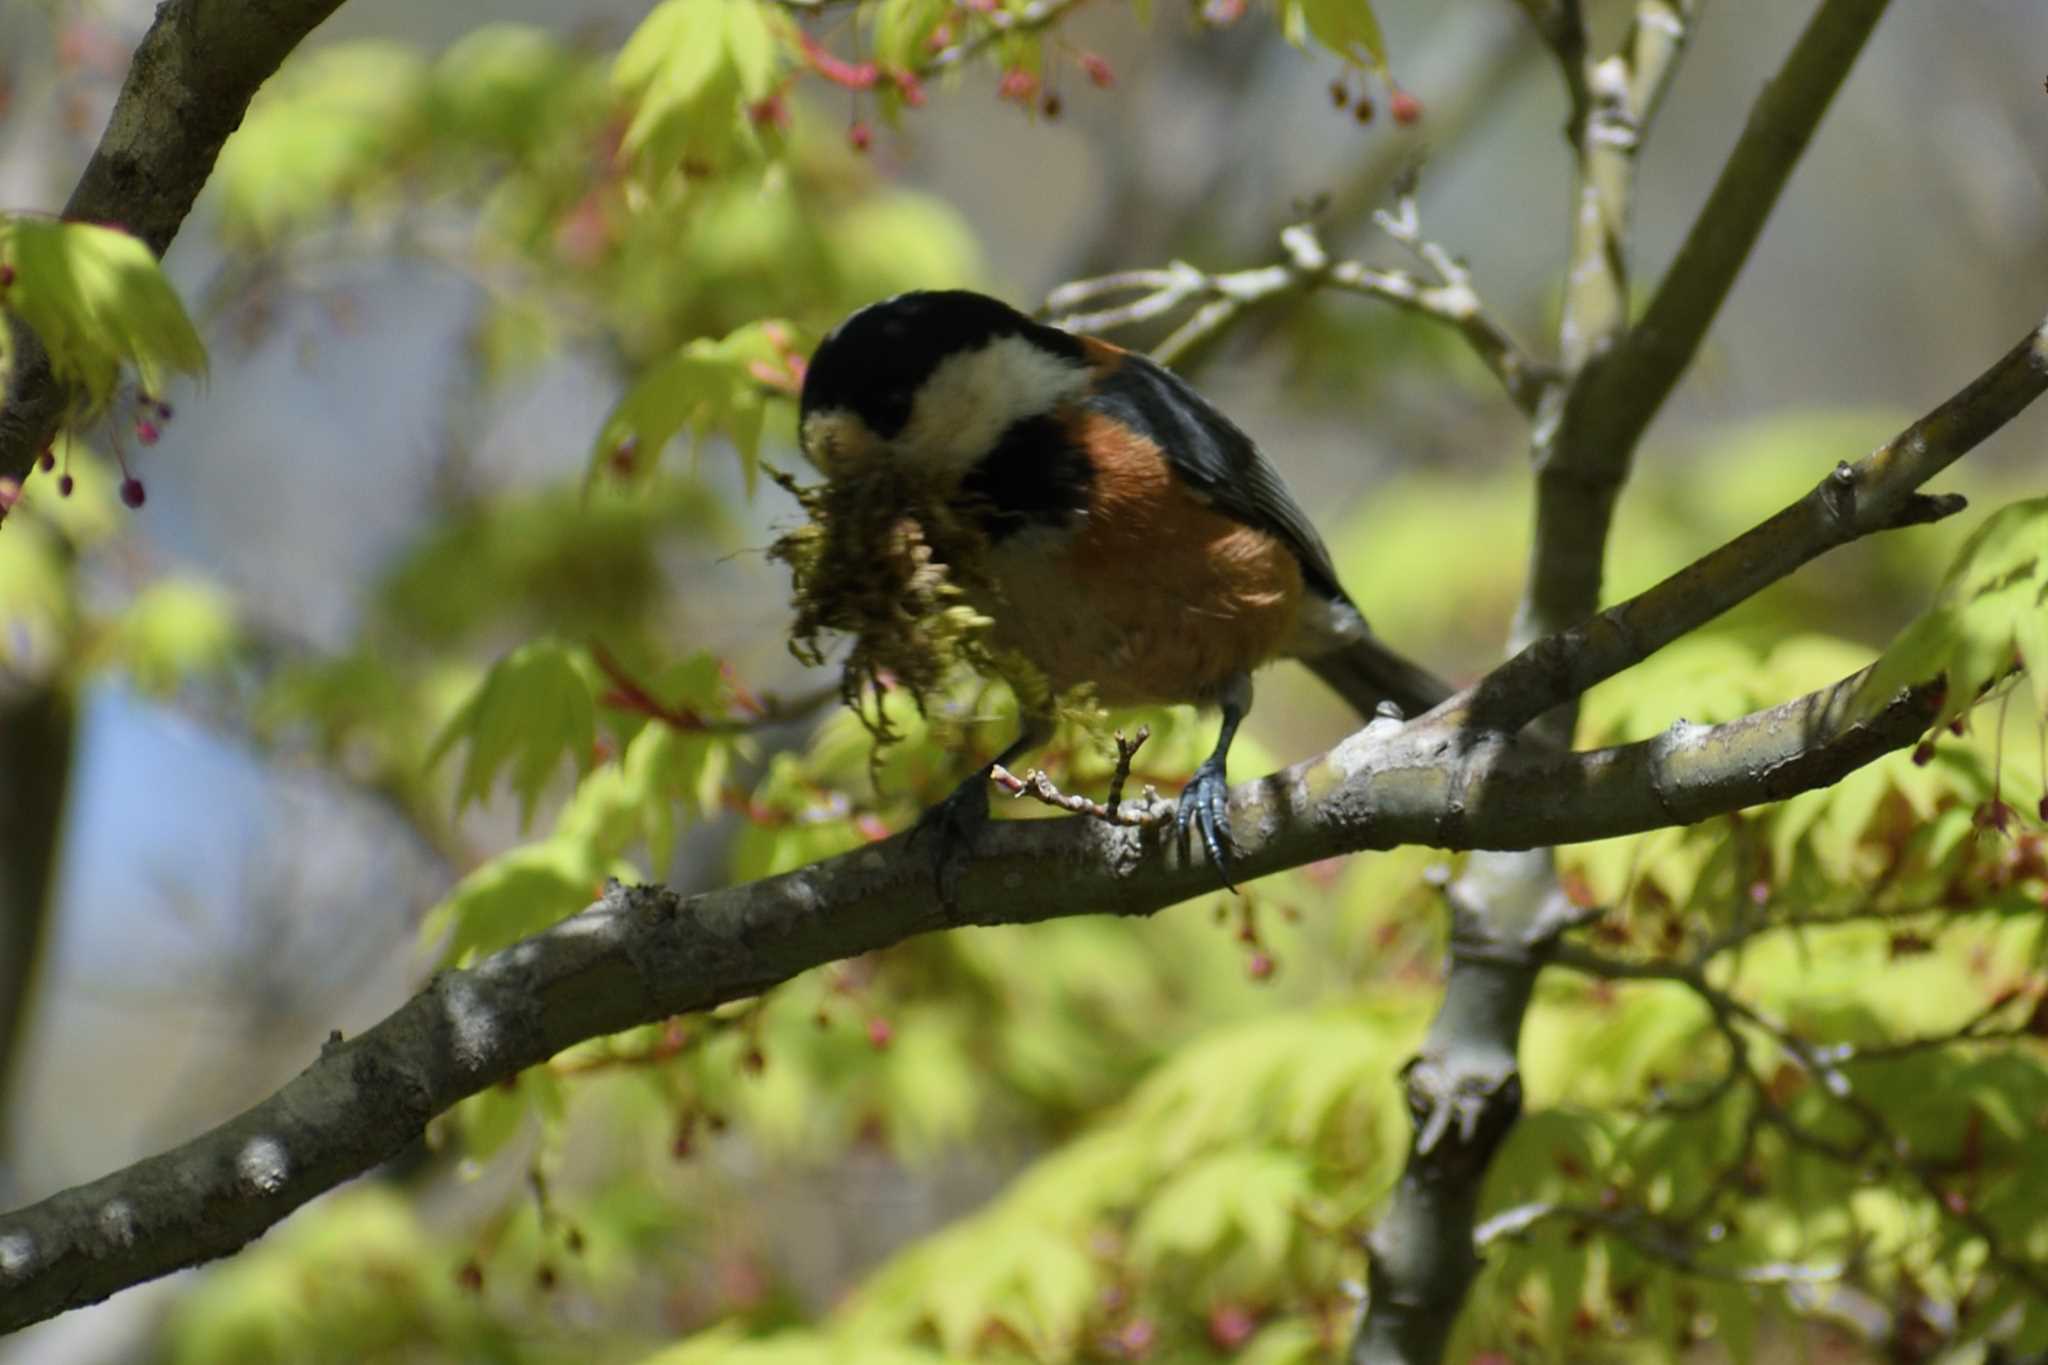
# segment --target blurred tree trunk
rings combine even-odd
[[[0,696],[0,827],[9,833],[0,843],[0,1113],[6,1112],[27,1021],[59,862],[61,823],[73,752],[74,718],[71,694],[57,686],[40,686]],[[5,1169],[5,1130],[0,1128],[0,1173]]]

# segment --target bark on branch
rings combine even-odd
[[[338,7],[342,0],[164,0],[136,52],[101,139],[62,212],[67,219],[118,224],[139,237],[159,256],[168,248],[211,172],[222,144],[239,125],[254,93],[306,35]],[[42,448],[58,429],[69,396],[52,374],[42,347],[25,327],[14,327],[15,360],[0,402],[0,477],[26,481]]]
[[[1486,679],[1471,704],[1474,724],[1511,731],[1670,644],[1830,549],[1872,533],[1935,520],[1962,509],[1961,498],[1921,495],[1919,488],[2010,421],[2048,389],[2048,321],[2043,322],[1969,385],[1860,461],[1840,464],[1803,498],[1647,591],[1528,647]]]
[[[1750,123],[1644,320],[1629,322],[1629,232],[1637,157],[1693,24],[1694,0],[1636,0],[1634,22],[1616,53],[1591,60],[1580,0],[1518,0],[1560,63],[1571,110],[1566,133],[1575,155],[1573,236],[1558,346],[1568,380],[1542,392],[1530,438],[1537,474],[1533,559],[1511,646],[1530,694],[1492,678],[1473,701],[1480,724],[1517,729],[1534,719],[1537,732],[1568,743],[1582,682],[1543,677],[1535,662],[1566,670],[1601,651],[1582,632],[1553,657],[1523,647],[1568,635],[1597,607],[1613,510],[1640,436],[1684,371],[1812,133],[1886,5],[1884,0],[1824,0],[1786,64],[1751,111]],[[1440,1358],[1479,1262],[1471,1249],[1476,1189],[1519,1112],[1516,1055],[1520,1025],[1546,950],[1566,919],[1549,852],[1475,855],[1450,893],[1455,917],[1445,999],[1406,1078],[1418,1136],[1374,1241],[1370,1299],[1347,1356],[1352,1365],[1429,1365]],[[1717,583],[1687,583],[1723,600],[1703,620],[1755,591],[1724,563]],[[1798,529],[1760,528],[1773,544],[1803,541]]]
[[[335,1046],[270,1100],[182,1148],[0,1219],[0,1332],[24,1325],[165,1272],[231,1252],[308,1199],[388,1157],[449,1105],[583,1039],[756,994],[809,968],[958,924],[1019,924],[1083,913],[1148,914],[1213,888],[1213,872],[1164,832],[1072,819],[999,823],[963,876],[957,917],[942,910],[925,860],[894,840],[768,880],[680,900],[658,889],[613,893],[583,913],[468,970],[449,973],[365,1036]],[[1722,726],[1684,725],[1641,743],[1579,754],[1470,725],[1471,708],[1496,685],[1490,678],[1416,722],[1377,721],[1325,754],[1232,792],[1231,820],[1242,873],[1251,878],[1335,855],[1419,843],[1454,849],[1538,849],[1700,820],[1825,785],[1920,735],[1934,714],[1927,695],[1907,692],[1862,720],[1850,708],[1860,676]],[[1425,1052],[1408,1079],[1417,1111],[1443,1115],[1423,1156],[1489,1153],[1498,1127],[1486,1104],[1512,1092],[1513,1043],[1521,1008],[1502,1009],[1501,973],[1533,979],[1550,932],[1562,922],[1546,891],[1529,914],[1501,918],[1496,893],[1461,885],[1460,933],[1487,941],[1488,951],[1459,958],[1443,1017],[1458,1029],[1483,1016],[1496,1033],[1492,1067],[1474,1067],[1471,1039]],[[1932,429],[1981,438],[1974,404],[2012,416],[2014,352],[1947,406]],[[1828,525],[1782,514],[1762,524],[1784,540],[1783,573],[1837,541]],[[1880,469],[1886,478],[1925,477],[1946,466],[1931,435]],[[1701,588],[1724,608],[1764,585],[1738,575]],[[1562,657],[1607,646],[1587,637],[1549,647]],[[1640,610],[1664,585],[1616,610]]]
[[[1148,914],[1213,888],[1213,872],[1159,828],[1134,829],[1075,818],[998,823],[961,879],[956,917],[941,908],[924,858],[898,838],[770,879],[682,899],[660,888],[613,889],[586,911],[469,969],[447,972],[364,1036],[332,1042],[306,1071],[251,1110],[179,1148],[0,1219],[0,1332],[15,1329],[158,1275],[232,1252],[311,1198],[393,1155],[437,1113],[578,1041],[759,993],[810,968],[958,924],[1021,924],[1085,913]],[[1374,724],[1324,755],[1233,791],[1231,818],[1243,875],[1261,875],[1338,854],[1421,842],[1451,848],[1520,848],[1591,839],[1695,820],[1830,783],[1881,754],[1915,740],[1935,713],[1927,694],[1904,692],[1875,717],[1857,721],[1846,707],[1858,678],[1724,726],[1680,728],[1644,743],[1577,755],[1496,740],[1470,745],[1452,717]]]

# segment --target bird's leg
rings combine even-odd
[[[1021,756],[1047,742],[1053,729],[1048,716],[1025,714],[1020,734],[990,763],[979,768],[939,802],[924,811],[910,833],[910,843],[927,842],[942,904],[949,910],[954,909],[959,878],[973,852],[978,836],[989,820],[989,783],[994,767],[1007,767]]]
[[[1176,820],[1179,836],[1185,842],[1191,827],[1198,827],[1204,848],[1224,887],[1235,892],[1227,851],[1229,846],[1227,756],[1236,732],[1252,704],[1252,685],[1249,675],[1240,673],[1227,682],[1220,696],[1221,726],[1216,746],[1208,758],[1203,761],[1181,793]]]

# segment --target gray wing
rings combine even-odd
[[[1328,551],[1305,512],[1251,438],[1177,376],[1144,356],[1124,351],[1116,368],[1105,372],[1083,405],[1120,421],[1160,444],[1179,475],[1212,506],[1237,520],[1277,536],[1291,547],[1300,559],[1307,582],[1326,596],[1347,602]]]

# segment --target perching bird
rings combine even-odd
[[[1139,354],[1035,321],[994,298],[962,290],[902,294],[856,311],[818,345],[800,395],[800,439],[810,461],[828,474],[901,461],[935,483],[987,536],[985,614],[993,618],[992,641],[1036,665],[1056,693],[1087,682],[1103,704],[1193,703],[1221,708],[1219,741],[1182,792],[1176,821],[1183,840],[1193,824],[1225,885],[1230,884],[1225,757],[1252,700],[1252,671],[1275,658],[1300,658],[1365,717],[1386,700],[1413,716],[1449,696],[1446,685],[1381,645],[1339,583],[1329,553],[1301,507],[1248,436],[1174,374]],[[942,858],[960,852],[987,817],[988,769],[981,769],[924,818],[941,831]],[[995,761],[1006,766],[1049,736],[1048,718],[1026,714],[1018,737]]]

